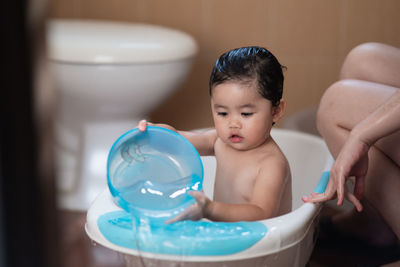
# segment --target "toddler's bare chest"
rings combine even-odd
[[[250,197],[252,194],[254,183],[258,173],[258,169],[252,161],[248,158],[238,157],[235,155],[217,155],[217,169],[215,181],[214,194],[215,200],[231,203],[246,203],[250,201]]]

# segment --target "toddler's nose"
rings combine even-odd
[[[241,128],[241,124],[239,119],[235,118],[232,118],[229,123],[229,128],[233,129],[236,128]]]

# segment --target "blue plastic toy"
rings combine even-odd
[[[153,224],[163,223],[167,220],[176,216],[196,201],[187,192],[193,190],[201,190],[203,181],[203,166],[199,155],[195,148],[183,137],[175,132],[161,127],[149,126],[143,133],[136,128],[125,133],[114,143],[108,155],[107,170],[108,185],[111,193],[115,200],[123,209],[132,214],[135,218],[146,219]]]

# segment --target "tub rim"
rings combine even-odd
[[[115,251],[126,255],[137,256],[148,258],[155,258],[158,260],[177,261],[196,262],[207,262],[234,261],[265,256],[276,253],[287,248],[294,246],[303,240],[310,230],[313,221],[317,217],[322,206],[321,204],[304,203],[301,206],[287,214],[273,218],[257,221],[264,224],[268,229],[267,234],[258,242],[249,248],[234,254],[215,256],[199,256],[175,255],[156,253],[144,252],[116,245],[107,240],[101,233],[97,225],[97,220],[101,214],[95,213],[96,209],[89,209],[87,216],[87,221],[85,225],[85,230],[90,239],[96,243]],[[98,205],[103,207],[103,214],[107,212],[114,211],[123,210],[115,204],[108,189],[105,189],[95,200],[92,204],[94,208]]]

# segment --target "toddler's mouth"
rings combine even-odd
[[[232,134],[229,138],[232,143],[238,143],[242,142],[243,138],[242,136],[236,134]]]

